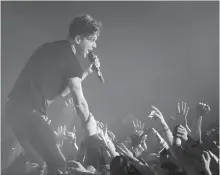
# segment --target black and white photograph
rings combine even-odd
[[[1,175],[7,175],[219,175],[219,169],[219,1],[214,1],[1,1]]]

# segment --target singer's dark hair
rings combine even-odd
[[[73,38],[74,38],[78,35],[87,37],[88,36],[92,35],[96,33],[99,34],[102,27],[102,23],[99,21],[95,20],[92,16],[88,14],[83,14],[85,15],[78,16],[73,19],[69,26],[69,32],[68,37]]]

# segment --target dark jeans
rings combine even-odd
[[[42,112],[28,108],[22,107],[19,103],[14,100],[8,99],[6,106],[6,119],[9,125],[12,129],[17,139],[21,145],[24,149],[26,154],[32,155],[34,158],[35,152],[49,165],[56,167],[64,167],[66,163],[65,159],[56,143],[56,137],[46,121],[41,117],[44,115]]]

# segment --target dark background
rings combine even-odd
[[[63,39],[67,37],[69,24],[75,15],[87,13],[102,22],[104,27],[98,40],[96,52],[100,59],[102,72],[106,81],[105,85],[101,84],[94,74],[89,77],[83,83],[84,93],[92,112],[96,118],[104,123],[108,123],[110,129],[118,136],[124,136],[125,132],[131,130],[131,118],[138,118],[145,122],[148,127],[155,126],[155,122],[147,118],[149,110],[149,105],[155,105],[163,112],[164,116],[171,126],[183,120],[171,121],[169,116],[176,114],[177,102],[182,100],[186,101],[191,108],[189,115],[190,122],[195,114],[195,105],[199,100],[211,105],[211,112],[203,121],[203,128],[218,120],[219,104],[218,63],[219,35],[218,2],[2,2],[1,31],[2,40],[1,51],[2,115],[4,117],[4,100],[12,88],[16,78],[35,49],[45,42]],[[64,102],[59,97],[49,109],[49,117],[52,121],[52,127],[62,124],[69,125],[73,112],[71,107],[65,107]],[[82,137],[79,121],[75,118],[78,136]],[[2,119],[2,129],[8,128]]]

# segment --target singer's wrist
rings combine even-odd
[[[82,81],[83,80],[91,73],[93,72],[90,72],[88,69],[88,71],[83,73],[82,77]]]
[[[91,68],[87,71],[88,73],[89,74],[93,72],[94,72],[92,68]]]

